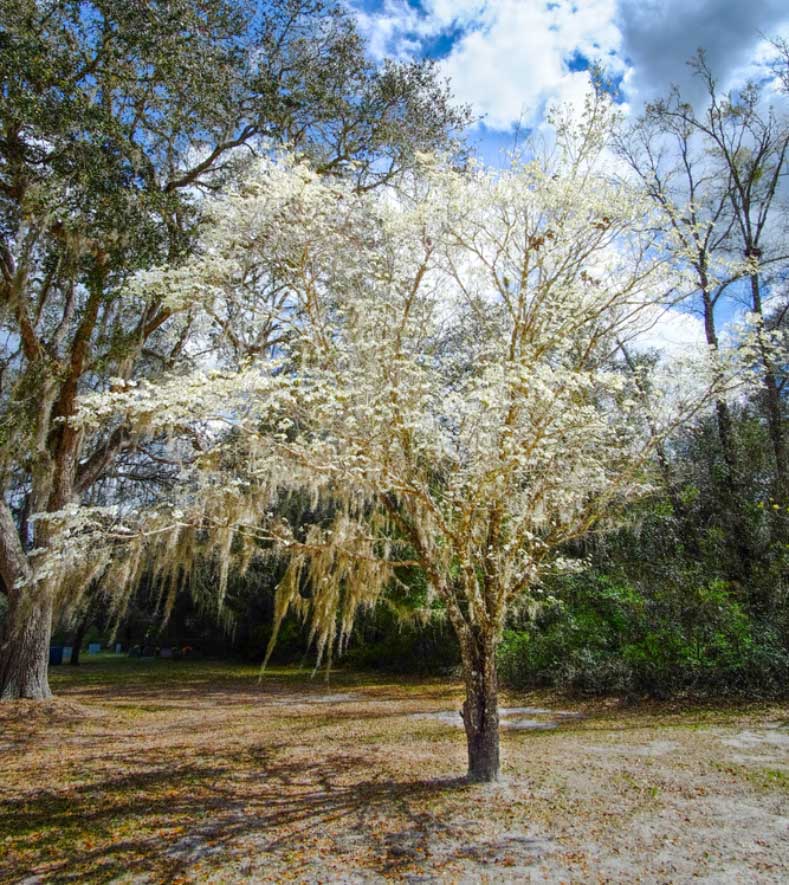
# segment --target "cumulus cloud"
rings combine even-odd
[[[631,68],[628,85],[631,96],[643,101],[664,93],[671,84],[677,84],[692,101],[701,98],[703,87],[694,77],[686,63],[700,48],[704,49],[711,70],[719,74],[722,86],[734,86],[736,74],[754,73],[753,63],[765,57],[765,35],[772,36],[782,32],[789,20],[789,8],[784,0],[636,0],[618,3],[615,20],[622,37],[622,50]]]
[[[763,72],[766,53],[764,35],[789,34],[789,10],[785,0],[631,0],[423,0],[348,0],[356,11],[360,26],[375,56],[403,57],[438,56],[458,100],[472,104],[490,130],[508,131],[516,124],[536,126],[550,102],[577,101],[586,88],[587,76],[582,69],[591,60],[601,60],[614,76],[621,77],[626,97],[634,107],[665,92],[676,82],[690,98],[700,97],[701,86],[685,63],[702,46],[713,70],[728,73],[730,82]]]
[[[374,54],[401,57],[429,52],[443,34],[451,36],[451,48],[440,63],[451,81],[455,96],[482,114],[488,129],[508,130],[516,123],[532,125],[539,121],[548,101],[574,100],[584,93],[588,80],[582,69],[590,59],[605,58],[617,74],[625,71],[617,51],[622,40],[614,20],[616,0],[587,0],[577,4],[569,0],[542,3],[515,0],[425,0],[419,9],[404,0],[387,0],[381,5],[359,13],[359,22]]]
[[[573,5],[567,1],[548,4],[523,3],[518,0],[500,0],[488,6],[484,27],[468,32],[456,42],[444,65],[457,93],[485,114],[485,122],[490,128],[505,129],[521,118],[526,125],[533,125],[541,116],[548,101],[575,99],[587,89],[587,74],[572,67],[580,60],[604,56],[612,59],[619,42],[619,34],[612,22],[614,0],[591,0],[573,12]]]

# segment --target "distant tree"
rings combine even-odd
[[[649,104],[641,118],[619,130],[614,147],[640,179],[646,192],[665,210],[675,236],[678,260],[690,266],[696,285],[690,306],[702,315],[706,342],[713,351],[719,351],[719,322],[738,300],[749,307],[757,332],[752,364],[761,381],[761,403],[773,451],[772,486],[768,493],[784,501],[787,491],[784,395],[785,376],[765,307],[766,296],[785,272],[789,255],[782,234],[785,217],[778,193],[780,181],[786,175],[786,151],[789,144],[789,124],[767,107],[760,87],[750,83],[738,92],[722,96],[701,51],[691,63],[706,89],[705,107],[698,113],[675,87],[667,98]],[[732,577],[750,585],[762,551],[761,528],[749,515],[754,490],[748,465],[743,463],[730,403],[720,398],[716,403],[717,445],[704,447],[717,490],[716,522],[725,529],[726,541],[734,555]],[[775,522],[775,541],[785,534],[782,524]],[[677,507],[677,517],[688,516]],[[705,531],[699,524],[692,531]]]
[[[789,121],[765,106],[763,92],[758,84],[748,83],[736,93],[722,94],[702,52],[691,62],[706,88],[706,106],[700,115],[675,92],[670,100],[652,105],[647,112],[667,129],[700,136],[700,145],[707,158],[707,176],[712,176],[725,200],[715,197],[715,213],[730,224],[731,237],[728,244],[735,260],[745,264],[738,275],[748,283],[749,306],[757,324],[763,328],[769,276],[787,265],[789,254],[781,229],[782,222],[779,186],[786,175],[789,146]],[[763,388],[765,413],[775,461],[775,495],[783,500],[789,499],[789,466],[782,392],[785,382],[776,363],[769,336],[760,331],[756,340]],[[708,221],[701,217],[699,230],[703,234]]]
[[[112,379],[150,378],[189,362],[196,351],[215,344],[220,332],[185,303],[174,307],[161,293],[124,288],[131,272],[164,261],[177,262],[190,253],[204,195],[228,186],[248,156],[284,142],[309,159],[322,174],[346,175],[362,190],[392,181],[413,164],[415,151],[453,149],[453,134],[468,121],[466,111],[454,109],[431,63],[371,65],[350,15],[334,0],[271,0],[260,5],[236,0],[66,0],[5,0],[0,9],[0,437],[0,586],[9,603],[0,650],[0,698],[48,697],[47,655],[53,608],[88,584],[92,573],[73,575],[72,586],[32,579],[38,559],[51,543],[49,523],[36,518],[85,501],[113,501],[119,487],[143,499],[167,479],[168,467],[156,458],[156,445],[120,422],[97,436],[75,430],[70,422],[80,392],[107,389]]]
[[[664,211],[674,233],[678,259],[688,261],[697,289],[692,294],[703,320],[706,343],[714,350],[719,350],[719,333],[716,313],[733,283],[745,273],[745,263],[731,256],[735,221],[730,211],[731,175],[721,173],[720,165],[712,160],[704,134],[684,117],[689,108],[676,88],[667,99],[648,106],[645,113],[635,122],[623,124],[615,134],[614,148],[636,174],[646,192]],[[728,473],[727,482],[736,485],[738,468],[735,444],[732,434],[729,406],[723,399],[715,404],[721,448]]]

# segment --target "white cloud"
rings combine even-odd
[[[490,11],[485,28],[473,31],[458,41],[443,65],[458,96],[485,114],[485,122],[491,128],[506,129],[521,118],[526,125],[532,125],[540,118],[547,102],[577,95],[587,84],[587,74],[569,70],[567,61],[576,51],[588,58],[606,54],[618,44],[618,33],[610,23],[613,0],[594,0],[573,14],[569,3],[564,2],[551,9],[542,4],[520,3],[515,0],[500,0]]]
[[[637,349],[643,351],[659,350],[668,359],[697,354],[707,349],[703,321],[699,316],[674,308],[655,308],[649,320],[644,324],[644,328],[630,342]]]
[[[766,53],[763,35],[777,35],[789,29],[789,11],[784,0],[632,0],[422,0],[418,6],[405,0],[385,0],[364,12],[359,5],[365,0],[347,0],[357,11],[360,27],[376,57],[418,57],[434,48],[437,40],[451,33],[455,38],[448,55],[440,62],[459,101],[471,104],[489,128],[505,132],[519,122],[527,126],[538,124],[548,103],[576,99],[586,86],[586,75],[569,67],[568,62],[576,54],[604,62],[613,74],[622,75],[624,89],[634,107],[665,92],[675,82],[692,98],[701,90],[685,62],[702,46],[725,87],[763,70]]]
[[[360,30],[367,40],[370,53],[377,59],[410,57],[420,55],[424,42],[436,37],[448,29],[481,26],[489,6],[498,0],[425,0],[421,9],[417,9],[405,0],[385,0],[371,12],[358,6],[361,0],[350,0],[350,4],[355,13]]]
[[[486,126],[493,129],[508,130],[517,122],[532,125],[539,121],[548,101],[576,98],[585,90],[587,74],[569,69],[568,62],[577,53],[588,59],[605,58],[619,74],[625,70],[615,54],[622,39],[614,22],[616,0],[537,2],[520,0],[425,0],[422,13],[403,0],[387,0],[376,13],[359,13],[360,27],[369,40],[373,54],[401,57],[420,53],[419,49],[451,29],[462,31],[441,63],[444,72],[450,77],[454,94],[459,101],[472,104],[476,112],[484,114]]]

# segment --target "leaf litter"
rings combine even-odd
[[[366,882],[657,882],[682,881],[779,883],[789,879],[788,710],[778,705],[705,706],[587,701],[568,711],[566,701],[545,693],[507,698],[502,722],[533,721],[555,727],[502,729],[502,779],[494,785],[465,783],[465,738],[457,723],[463,689],[451,680],[382,679],[340,672],[327,690],[296,671],[275,671],[258,681],[255,667],[171,662],[163,666],[91,661],[74,673],[56,674],[57,702],[0,705],[0,882]]]

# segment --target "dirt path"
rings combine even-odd
[[[604,703],[571,706],[544,696],[512,697],[503,738],[503,780],[495,786],[469,786],[459,776],[465,769],[464,737],[455,720],[460,698],[457,686],[433,682],[385,683],[341,675],[331,687],[280,672],[258,683],[252,669],[164,662],[157,665],[87,663],[79,674],[63,674],[54,703],[0,707],[0,882],[433,882],[642,882],[775,883],[789,881],[789,710],[774,705],[716,709]]]

